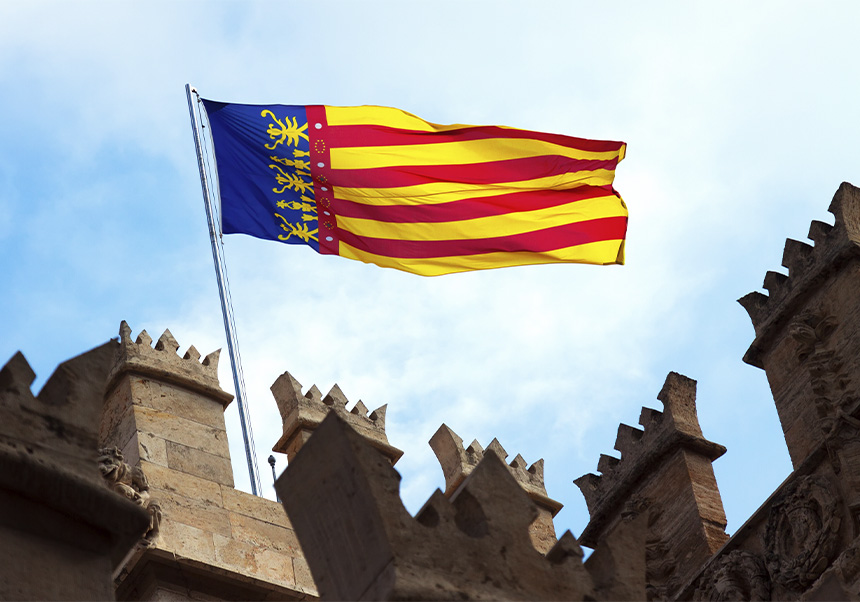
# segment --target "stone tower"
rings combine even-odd
[[[235,490],[223,412],[233,397],[219,387],[217,375],[218,351],[211,353],[203,359],[192,345],[182,357],[177,354],[179,345],[167,330],[154,345],[145,331],[132,341],[130,327],[122,322],[118,357],[108,379],[99,445],[106,453],[115,449],[112,464],[125,463],[129,467],[120,471],[138,472],[137,487],[158,516],[157,533],[150,533],[118,571],[117,599],[153,599],[161,596],[239,599],[301,599],[316,591],[289,521],[278,503]]]
[[[790,239],[786,240],[782,263],[788,270],[788,276],[772,271],[765,274],[764,285],[770,295],[754,292],[739,300],[749,314],[755,330],[755,339],[744,357],[744,361],[766,371],[794,469],[798,468],[841,412],[851,413],[858,392],[860,368],[860,337],[854,335],[860,328],[860,190],[844,182],[837,191],[829,208],[835,219],[833,227],[821,221],[813,221],[808,234],[815,246]]]
[[[725,448],[704,438],[698,421],[695,404],[696,382],[676,373],[670,373],[658,397],[664,407],[663,412],[642,407],[639,429],[623,424],[619,426],[615,449],[620,452],[620,458],[601,454],[598,466],[601,475],[588,474],[575,481],[584,495],[591,519],[579,539],[583,544],[594,547],[616,529],[623,529],[625,517],[643,514],[648,516],[648,534],[646,558],[649,599],[672,598],[703,563],[727,541],[725,514],[711,463],[726,452]]]

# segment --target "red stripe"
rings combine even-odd
[[[339,228],[337,233],[340,240],[359,250],[383,256],[399,258],[419,259],[474,255],[496,252],[525,252],[540,253],[593,242],[624,239],[626,233],[627,217],[610,217],[563,225],[518,235],[470,240],[415,241],[384,239],[358,236]]]
[[[332,203],[333,212],[338,216],[367,219],[384,222],[407,223],[432,223],[465,220],[525,211],[530,211],[616,194],[611,187],[601,187],[585,186],[567,190],[547,190],[525,191],[483,198],[470,198],[438,204],[414,205],[368,205],[347,200],[335,198]]]
[[[609,160],[579,160],[556,155],[516,159],[459,165],[427,165],[356,169],[333,169],[331,177],[336,186],[360,188],[382,188],[412,186],[438,182],[454,182],[468,184],[489,184],[522,181],[584,171],[586,172],[601,169],[613,171],[617,165],[617,158]]]
[[[326,127],[325,131],[320,133],[332,147],[355,147],[439,143],[500,138],[505,139],[530,139],[543,141],[571,148],[594,152],[610,152],[617,151],[625,144],[622,142],[584,139],[575,137],[524,130],[503,128],[496,126],[468,126],[455,130],[436,132],[428,132],[400,129],[376,125],[340,125]]]

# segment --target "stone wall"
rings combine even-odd
[[[384,406],[371,413],[360,400],[351,406],[336,384],[325,397],[314,385],[307,392],[286,372],[271,387],[284,423],[276,450],[289,454],[289,466],[276,484],[285,506],[235,490],[223,414],[232,397],[221,389],[217,377],[218,351],[203,358],[192,345],[184,354],[168,330],[154,343],[144,330],[134,341],[127,323],[120,326],[120,338],[61,364],[37,396],[29,390],[35,375],[19,352],[0,371],[0,599],[297,600],[320,596],[327,599],[824,600],[860,598],[860,296],[860,190],[843,183],[833,199],[834,226],[814,221],[809,235],[814,245],[787,240],[783,261],[787,275],[769,271],[763,284],[770,294],[752,293],[740,300],[752,319],[756,337],[743,360],[766,371],[793,464],[793,473],[731,538],[725,533],[725,517],[711,463],[726,451],[704,437],[696,414],[696,381],[671,372],[658,396],[664,409],[642,408],[638,428],[621,424],[614,446],[620,455],[600,455],[596,473],[577,478],[591,517],[578,541],[569,531],[557,538],[551,518],[562,507],[544,489],[542,459],[529,465],[519,454],[510,462],[497,439],[484,448],[475,440],[468,446],[444,424],[430,441],[445,475],[445,491],[437,490],[414,517],[403,508],[395,465],[402,452],[387,441]],[[586,562],[580,543],[595,549]]]

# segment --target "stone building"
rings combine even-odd
[[[387,441],[384,406],[370,413],[361,401],[351,405],[336,385],[324,397],[314,385],[306,391],[286,372],[271,387],[283,421],[283,435],[273,448],[288,455],[289,465],[276,484],[284,506],[234,489],[223,411],[232,400],[217,381],[218,352],[203,357],[192,345],[184,354],[168,330],[154,343],[144,330],[136,338],[124,322],[116,339],[61,364],[36,396],[30,390],[35,375],[19,352],[0,372],[0,599],[292,600],[311,599],[821,600],[860,599],[860,277],[860,189],[843,183],[830,206],[836,223],[811,222],[808,244],[788,239],[782,261],[789,273],[768,272],[763,283],[769,294],[751,293],[740,300],[752,320],[755,337],[743,360],[766,371],[792,460],[793,472],[734,535],[725,533],[726,520],[711,463],[726,449],[704,437],[696,415],[696,381],[671,372],[657,396],[663,411],[643,407],[638,428],[621,424],[614,446],[620,455],[600,455],[596,473],[575,479],[586,500],[591,519],[578,538],[569,532],[557,536],[552,519],[562,506],[546,494],[542,460],[529,465],[519,454],[511,460],[499,441],[468,444],[443,424],[430,441],[445,475],[445,491],[436,491],[414,517],[403,508],[395,465],[402,453]],[[585,561],[581,545],[595,550]]]

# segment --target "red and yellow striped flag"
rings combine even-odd
[[[615,167],[625,154],[624,142],[599,141],[493,126],[435,125],[398,109],[368,106],[360,107],[241,105],[204,101],[212,128],[221,189],[224,233],[240,232],[285,242],[308,244],[319,251],[427,276],[480,269],[559,262],[602,264],[623,264],[627,214],[626,205],[612,187]]]

